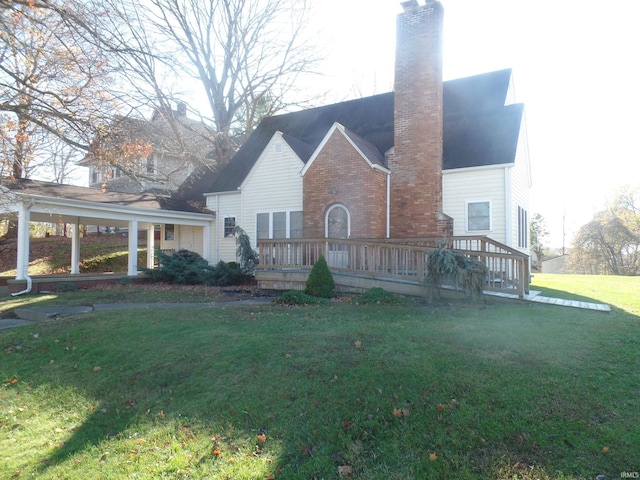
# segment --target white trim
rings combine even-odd
[[[510,248],[513,244],[512,239],[513,239],[512,222],[512,198],[511,177],[510,172],[512,167],[504,167],[504,181],[505,221],[505,245],[510,246]]]
[[[335,131],[340,132],[343,136],[360,156],[364,159],[371,168],[389,174],[390,170],[380,165],[372,163],[369,159],[360,149],[347,134],[345,127],[337,122],[335,122],[326,134],[307,162],[304,166],[300,173],[301,176],[304,176],[310,167],[319,155]]]
[[[450,174],[454,174],[462,172],[470,172],[484,170],[490,170],[501,169],[515,166],[515,162],[511,162],[509,163],[505,163],[490,165],[457,168],[443,169],[442,173],[443,175]]]

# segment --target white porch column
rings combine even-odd
[[[28,207],[23,203],[18,203],[18,221],[17,240],[16,279],[19,280],[26,280],[28,276],[29,254],[30,232],[30,212]]]
[[[128,276],[137,276],[138,272],[138,267],[137,263],[138,259],[138,255],[137,251],[138,245],[138,220],[132,220],[128,222]]]
[[[210,264],[212,263],[211,254],[211,237],[210,239],[211,231],[211,227],[209,223],[203,227],[203,231],[202,235],[203,235],[202,241],[203,247],[203,258]]]
[[[80,238],[80,227],[79,220],[76,220],[72,226],[72,233],[71,256],[71,267],[70,274],[79,274],[80,272],[79,265],[80,267],[80,244],[79,246]]]
[[[155,225],[149,224],[147,227],[147,268],[151,269],[154,268],[155,246],[155,237],[154,233],[155,231]]]

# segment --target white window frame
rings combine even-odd
[[[276,210],[262,211],[257,211],[255,215],[256,227],[256,246],[259,239],[257,238],[258,234],[258,228],[257,221],[258,215],[263,214],[268,214],[269,218],[268,239],[273,239],[273,226],[274,228],[273,218],[274,214],[279,213],[286,213],[285,230],[285,238],[291,238],[291,212],[300,212],[303,210],[290,210],[274,209]]]
[[[341,203],[337,203],[330,206],[325,213],[324,222],[325,238],[328,238],[329,233],[328,231],[329,227],[328,222],[330,212],[336,208],[340,208],[346,211],[347,217],[347,239],[351,238],[351,217],[349,208],[345,205]]]
[[[222,228],[223,238],[229,238],[234,237],[235,233],[236,232],[232,231],[230,235],[227,232],[227,219],[233,219],[234,223],[233,229],[234,231],[237,224],[237,216],[235,215],[225,215],[223,218],[223,223]]]
[[[493,214],[492,201],[490,200],[485,199],[481,200],[470,200],[465,202],[465,221],[466,231],[470,233],[481,232],[489,232],[493,230]],[[489,210],[489,229],[471,229],[469,223],[469,206],[472,204],[488,204]]]

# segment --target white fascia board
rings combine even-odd
[[[444,169],[442,172],[443,175],[450,174],[465,172],[469,172],[487,170],[502,170],[505,168],[510,168],[515,166],[515,162],[510,162],[512,163],[507,163],[491,165],[470,167],[466,167],[453,169]]]
[[[239,186],[237,190],[226,191],[216,192],[204,193],[203,196],[206,197],[224,196],[231,195],[236,195],[240,193],[241,187],[240,188]]]
[[[345,132],[345,127],[337,122],[335,122],[329,130],[301,171],[301,176],[304,176],[306,172],[310,167],[335,131],[339,131],[343,136],[366,162],[372,168],[383,172],[389,174],[390,170],[380,165],[372,163],[369,159]]]
[[[91,217],[124,221],[136,219],[143,222],[154,223],[168,223],[198,225],[206,225],[215,218],[213,215],[160,209],[151,209],[115,204],[108,204],[70,199],[32,195],[17,194],[23,199],[23,203],[28,204],[31,211],[44,214],[57,215]]]

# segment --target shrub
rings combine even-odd
[[[192,285],[205,283],[211,274],[212,268],[208,264],[198,253],[183,249],[175,252],[171,255],[168,255],[159,250],[156,251],[159,264],[159,269],[143,269],[153,282],[164,282],[173,284]]]
[[[249,280],[249,276],[243,272],[237,263],[233,262],[226,263],[222,261],[220,261],[207,276],[206,281],[207,285],[219,286],[240,285],[245,283]]]
[[[273,302],[277,304],[290,305],[311,305],[328,303],[330,301],[325,298],[317,298],[310,295],[302,291],[289,291],[284,293],[278,298]]]
[[[187,250],[178,250],[170,256],[159,250],[155,250],[160,266],[156,269],[142,269],[149,277],[152,282],[163,282],[173,284],[191,285],[202,284],[213,286],[241,285],[249,281],[249,276],[242,271],[237,263],[233,262],[226,263],[221,260],[214,268],[198,254]]]
[[[335,283],[326,261],[322,254],[319,259],[314,264],[307,280],[304,292],[315,297],[328,298],[333,298],[335,294]]]
[[[385,304],[396,305],[406,303],[408,300],[401,296],[385,290],[379,287],[376,287],[369,290],[362,295],[352,300],[356,303],[363,304]]]
[[[449,249],[439,248],[429,254],[426,267],[426,277],[425,282],[428,287],[430,301],[435,296],[439,296],[439,292],[443,285],[448,284],[464,291],[473,301],[478,302],[482,301],[486,278],[488,270],[484,263],[467,257]]]
[[[236,245],[237,245],[236,254],[240,261],[239,267],[242,273],[249,276],[253,276],[255,273],[255,269],[258,264],[258,255],[256,251],[252,249],[250,239],[244,230],[238,226],[235,227]]]

